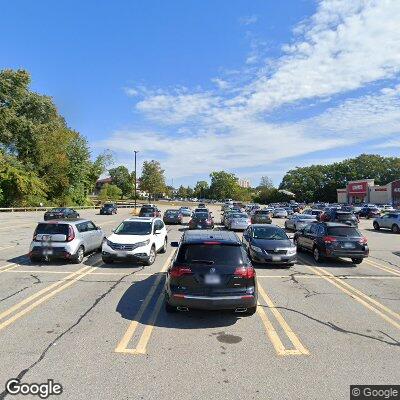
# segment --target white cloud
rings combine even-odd
[[[400,69],[400,30],[397,25],[400,18],[400,0],[326,0],[318,2],[318,9],[313,16],[296,27],[294,41],[284,47],[284,56],[269,61],[259,69],[253,70],[250,82],[243,83],[237,78],[240,74],[234,74],[236,81],[219,78],[211,80],[218,86],[215,91],[190,90],[186,88],[149,90],[145,88],[138,89],[141,98],[136,105],[137,110],[156,123],[153,130],[147,132],[135,131],[116,132],[99,146],[112,148],[121,154],[133,146],[146,155],[162,155],[162,165],[170,176],[179,177],[206,174],[215,169],[237,170],[265,166],[266,170],[273,164],[314,152],[355,145],[366,140],[381,138],[389,143],[399,143],[390,136],[398,135],[400,127],[400,88],[389,82],[384,89],[358,97],[354,95],[335,107],[330,107],[317,116],[280,124],[267,122],[266,116],[282,105],[287,105],[306,100],[327,107],[329,97],[362,88],[373,82],[398,77]],[[171,125],[178,125],[175,130],[179,135],[171,135]],[[253,54],[260,60],[260,49]]]
[[[256,15],[248,15],[250,16],[246,16],[239,18],[239,23],[242,25],[250,25],[255,24],[258,20],[258,16]]]
[[[381,149],[398,148],[400,149],[400,139],[394,139],[392,140],[387,140],[380,144],[375,146],[375,148]]]

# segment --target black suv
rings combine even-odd
[[[139,215],[139,217],[161,217],[161,212],[157,207],[150,205],[143,205],[140,210]]]
[[[106,203],[101,207],[100,212],[101,215],[108,215],[117,214],[117,207],[115,204],[111,203]]]
[[[53,209],[46,211],[44,215],[44,219],[45,221],[49,220],[62,219],[75,219],[80,217],[79,213],[73,209],[71,208],[53,208]]]
[[[323,222],[335,222],[344,223],[351,226],[358,227],[358,219],[356,215],[352,212],[346,211],[342,211],[335,209],[331,209],[327,211],[326,211],[320,215],[320,221]]]
[[[366,239],[357,228],[345,224],[329,222],[316,222],[305,226],[303,229],[295,233],[294,238],[294,242],[297,246],[297,251],[306,250],[312,252],[315,261],[319,263],[325,258],[350,258],[354,264],[360,264],[364,258],[369,256],[369,250]]]
[[[186,311],[190,309],[221,310],[225,309],[250,315],[256,313],[257,301],[257,290],[256,273],[237,235],[233,232],[221,231],[186,231],[180,243],[176,242],[171,243],[171,247],[179,247],[176,256],[167,272],[165,287],[165,307],[167,312]]]

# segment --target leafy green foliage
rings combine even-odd
[[[128,170],[125,166],[120,166],[110,169],[109,172],[110,176],[112,179],[113,184],[117,186],[121,191],[121,196],[130,196],[134,188],[134,174],[131,175]]]
[[[160,163],[154,160],[146,161],[143,163],[141,179],[140,186],[141,190],[148,192],[150,196],[161,195],[165,191],[166,187],[165,180],[164,171],[161,167]]]
[[[113,184],[105,184],[102,188],[99,194],[98,198],[103,202],[110,200],[114,201],[122,197],[122,190],[117,186]]]

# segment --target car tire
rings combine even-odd
[[[104,264],[111,264],[115,261],[109,258],[102,257],[102,260]]]
[[[379,226],[378,222],[375,221],[373,224],[373,228],[376,230],[380,230],[380,226]]]
[[[168,243],[167,237],[165,237],[163,246],[160,251],[160,253],[166,253],[167,249],[167,241]]]
[[[255,307],[250,307],[246,309],[248,310],[244,313],[246,316],[250,316],[255,314],[257,310],[257,306],[253,306]]]
[[[31,263],[39,262],[42,261],[42,258],[37,256],[32,256],[30,257],[29,258]]]
[[[85,251],[83,246],[80,246],[77,251],[73,258],[72,259],[72,263],[77,264],[78,264],[82,263],[84,256]]]
[[[166,300],[165,303],[165,311],[168,313],[175,313],[177,312],[177,308],[173,306],[171,306]]]
[[[322,257],[318,248],[318,247],[315,246],[313,249],[313,257],[315,262],[317,263],[321,263],[323,261],[323,257]]]
[[[144,263],[146,266],[150,266],[155,262],[156,256],[156,249],[154,245],[151,248],[149,257],[148,258]]]
[[[361,264],[363,261],[363,259],[361,258],[352,258],[351,261],[352,259],[352,263],[357,264]]]
[[[397,234],[400,233],[400,229],[398,225],[397,224],[393,224],[391,229],[393,233]]]
[[[302,252],[302,247],[298,244],[298,240],[295,238],[293,242],[296,246],[297,252],[300,253]]]

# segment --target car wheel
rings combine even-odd
[[[165,237],[163,246],[160,251],[160,253],[166,253],[167,249],[167,237]]]
[[[30,262],[39,262],[43,259],[41,257],[35,256],[30,256],[29,259],[30,257]]]
[[[77,251],[72,261],[74,264],[78,264],[82,263],[84,256],[84,247],[82,246],[80,246]]]
[[[361,258],[352,258],[352,262],[355,264],[361,264],[363,261],[363,259]]]
[[[297,251],[298,253],[302,252],[302,249],[298,242],[298,239],[296,238],[294,238],[293,242],[295,246],[296,244]]]
[[[397,224],[393,224],[392,228],[392,232],[396,234],[400,233],[400,229],[398,225]]]
[[[168,313],[175,313],[177,312],[177,308],[173,306],[171,306],[166,300],[165,305],[165,311]]]
[[[373,224],[373,228],[376,230],[380,230],[380,228],[379,224],[375,221]]]
[[[152,265],[154,262],[156,258],[156,250],[154,244],[151,248],[150,253],[148,258],[145,262],[145,265],[148,266]]]
[[[318,263],[322,262],[322,257],[318,248],[316,247],[314,247],[313,252],[313,257],[316,263]]]
[[[250,316],[256,313],[257,307],[258,306],[253,306],[255,307],[250,307],[246,309],[248,310],[244,313],[246,316]]]
[[[111,264],[115,261],[109,258],[102,257],[102,260],[104,264]]]

